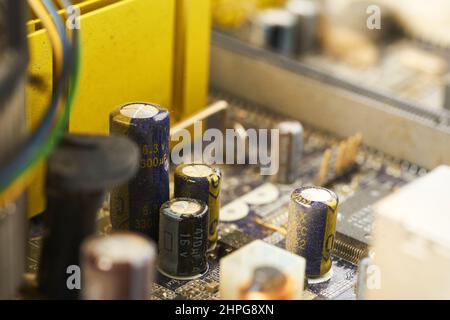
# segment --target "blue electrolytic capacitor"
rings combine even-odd
[[[292,192],[289,208],[288,227],[286,241],[286,249],[303,257],[306,259],[306,273],[309,278],[316,278],[324,276],[331,270],[332,265],[331,254],[335,240],[338,202],[338,198],[335,193],[327,189],[319,187],[301,187]]]
[[[110,207],[112,227],[116,230],[128,230],[140,232],[148,236],[156,242],[158,241],[159,225],[159,210],[162,204],[169,200],[169,162],[170,120],[169,111],[157,105],[146,103],[131,103],[121,107],[110,114],[110,134],[126,135],[138,145],[141,157],[139,170],[136,176],[126,184],[116,188],[111,193],[111,200]]]

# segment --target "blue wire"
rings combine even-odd
[[[74,64],[74,60],[76,55],[76,49],[78,41],[78,31],[76,28],[72,30],[72,53],[71,55],[69,51],[69,55],[70,55],[69,59],[72,60],[71,63]],[[58,2],[62,8],[63,7],[66,10],[71,7],[73,7],[73,5],[71,1],[69,0],[58,0]]]
[[[49,108],[41,123],[26,143],[21,154],[5,166],[3,168],[0,172],[0,193],[14,181],[16,172],[24,170],[41,147],[52,127],[60,98],[63,93],[63,89],[65,85],[66,79],[69,73],[70,65],[70,58],[69,60],[70,51],[67,36],[63,25],[53,4],[50,0],[42,0],[45,6],[54,20],[58,33],[60,36],[63,48],[63,68],[61,78],[56,87],[56,95],[52,95],[51,103]]]
[[[43,3],[47,10],[50,14],[55,24],[57,30],[62,42],[63,50],[63,66],[66,61],[64,60],[68,60],[68,56],[70,51],[69,44],[66,32],[65,33],[65,28],[57,12],[56,8],[51,0],[42,0]]]

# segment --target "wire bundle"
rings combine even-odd
[[[53,93],[47,110],[36,129],[30,134],[22,149],[16,157],[0,169],[0,206],[8,203],[23,192],[27,185],[27,177],[31,168],[41,160],[47,157],[64,133],[68,123],[79,80],[80,58],[80,43],[78,30],[75,28],[68,34],[55,6],[51,0],[28,0],[29,5],[47,30],[53,50],[55,76]],[[58,0],[59,5],[65,9],[65,19],[69,18],[69,10],[72,6],[71,0]]]

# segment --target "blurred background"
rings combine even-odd
[[[389,95],[394,95],[424,108],[437,111],[450,108],[446,92],[448,88],[448,78],[450,11],[450,5],[446,0],[422,1],[380,1],[334,0],[254,1],[212,0],[213,21],[215,28],[252,44],[278,52],[346,81]]]

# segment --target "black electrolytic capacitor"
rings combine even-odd
[[[162,204],[169,200],[169,158],[170,126],[169,111],[157,105],[145,103],[130,103],[111,113],[110,118],[110,134],[126,135],[138,145],[141,157],[139,170],[135,177],[126,184],[113,189],[111,196],[110,212],[113,229],[118,230],[129,230],[142,233],[149,237],[156,242],[158,241],[159,219],[159,210]]]
[[[287,56],[293,56],[296,52],[296,45],[298,20],[296,16],[287,10],[270,8],[261,11],[254,15],[251,20],[250,35],[250,42],[255,45],[267,49],[272,50]]]
[[[176,167],[174,178],[174,197],[185,197],[200,200],[206,203],[209,208],[209,251],[215,248],[218,238],[218,228],[220,205],[220,190],[222,175],[220,170],[204,164],[187,164]]]
[[[177,279],[193,279],[198,277],[207,271],[208,267],[207,258],[208,236],[208,206],[202,201],[186,198],[176,198],[167,202],[161,207],[160,212],[159,257],[159,271],[166,276]]]
[[[96,224],[96,216],[105,198],[106,190],[129,179],[137,171],[138,161],[138,151],[136,146],[126,138],[120,137],[77,135],[66,135],[57,148],[49,158],[47,167],[46,188],[47,207],[44,214],[45,226],[38,278],[39,288],[44,297],[50,299],[76,299],[80,295],[76,287],[76,279],[68,286],[68,277],[75,272],[79,264],[79,252],[82,241],[88,236],[95,232]]]
[[[318,34],[320,19],[320,5],[316,1],[306,0],[289,0],[286,4],[285,9],[297,17],[297,33],[296,31],[297,39],[296,48],[297,54],[302,54],[309,53],[316,48],[318,40]]]

